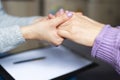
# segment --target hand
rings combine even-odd
[[[33,20],[32,24],[45,20],[47,20],[49,18],[46,16],[38,18],[34,20]]]
[[[65,38],[67,38],[79,44],[81,44],[87,46],[92,46],[96,37],[99,33],[103,27],[105,25],[103,24],[102,24],[91,19],[85,16],[80,13],[74,13],[73,17],[61,25],[59,27],[58,34]]]
[[[61,8],[59,11],[57,11],[55,15],[51,14],[48,15],[49,20],[50,19],[54,19],[52,18],[58,17],[64,14],[65,13],[69,16],[73,15],[71,14],[73,13],[66,10],[65,12],[65,10]]]
[[[41,20],[43,21],[39,21],[33,24],[26,27],[22,27],[21,30],[24,38],[27,39],[31,39],[44,40],[52,43],[56,45],[60,45],[62,43],[63,39],[63,38],[58,35],[57,30],[57,26],[68,20],[70,17],[69,17],[65,14],[62,15],[53,19],[47,19],[49,18],[45,19]]]

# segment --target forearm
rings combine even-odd
[[[13,26],[8,28],[9,27],[5,28],[7,27],[1,28],[0,29],[0,53],[3,53],[10,50],[14,48],[20,44],[21,44],[26,41],[24,40],[26,39],[24,39],[20,29],[19,26],[15,25],[17,26]]]
[[[120,30],[118,28],[114,28],[109,25],[106,25],[99,34],[96,39],[93,46],[92,51],[92,55],[93,57],[101,59],[109,63],[113,66],[114,66],[117,72],[120,73],[120,48],[119,50],[120,46]]]

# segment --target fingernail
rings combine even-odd
[[[59,11],[61,14],[64,13],[64,9],[61,8]]]
[[[70,17],[74,14],[72,12],[68,12],[67,15],[69,17]]]

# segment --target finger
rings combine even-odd
[[[58,34],[63,37],[66,38],[70,39],[71,36],[69,32],[64,30],[58,30]]]
[[[56,14],[56,17],[63,15],[65,12],[63,11],[65,10],[61,8]]]
[[[61,24],[66,21],[72,17],[72,13],[69,13],[65,14],[64,12],[64,15],[62,15],[51,20],[51,23],[55,26],[57,26]]]
[[[54,43],[57,47],[58,45],[59,47],[60,43],[61,45],[64,39],[62,38],[60,38],[56,40],[56,43]]]
[[[39,22],[48,20],[48,17],[46,16],[41,18],[40,18],[35,21],[35,23],[38,23]]]
[[[37,18],[36,21],[35,19],[33,23],[35,23],[39,22],[42,18]]]
[[[67,11],[66,9],[65,13],[69,13],[68,9]]]
[[[56,17],[52,14],[49,14],[48,17],[50,19],[54,19]]]
[[[77,12],[74,14],[83,15],[83,13],[81,12]]]
[[[57,34],[51,37],[52,39],[52,43],[57,46],[61,44],[62,43],[64,39],[58,35]]]

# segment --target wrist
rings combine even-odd
[[[95,26],[96,28],[97,29],[93,32],[95,32],[94,35],[93,39],[91,43],[91,45],[92,47],[97,37],[100,33],[105,25],[106,24],[99,24]],[[96,26],[97,26],[98,27],[96,27]]]
[[[20,28],[21,30],[21,32],[23,36],[26,40],[33,39],[34,39],[32,32],[29,26],[25,26]]]

